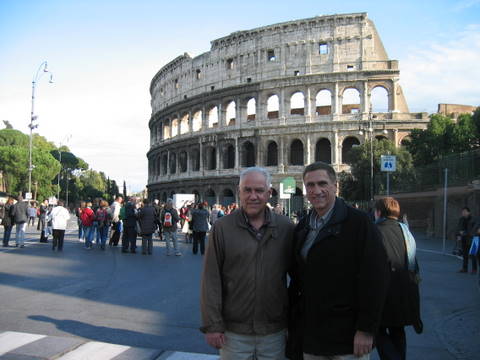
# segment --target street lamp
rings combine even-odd
[[[376,115],[372,115],[372,105],[370,105],[367,122],[363,126],[359,125],[359,135],[365,135],[365,140],[369,139],[370,143],[370,201],[374,201],[374,155],[373,150],[374,130],[375,123],[377,122]],[[383,122],[383,133],[388,135],[388,131],[386,129],[385,122]]]
[[[32,164],[32,135],[33,129],[37,128],[39,124],[34,124],[38,117],[34,114],[35,94],[36,84],[44,73],[50,73],[49,83],[53,83],[53,74],[48,70],[47,65],[47,60],[41,63],[32,80],[32,92],[31,111],[31,115],[29,127],[30,131],[29,144],[29,157],[28,180],[28,196],[31,198],[32,171],[34,167]]]

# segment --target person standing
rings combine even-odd
[[[46,238],[45,237],[45,231],[46,222],[45,224],[47,210],[48,208],[48,200],[45,199],[43,203],[40,204],[39,209],[39,218],[37,226],[37,230],[40,230],[40,242],[47,242]]]
[[[389,272],[386,253],[382,243],[380,234],[366,214],[349,206],[341,199],[336,197],[337,189],[336,173],[330,165],[322,162],[316,162],[304,168],[303,177],[307,197],[313,208],[308,215],[302,218],[295,229],[295,264],[290,288],[292,303],[288,352],[292,359],[302,355],[305,360],[341,359],[368,359],[372,350],[374,337],[380,322],[388,281]]]
[[[132,197],[127,201],[124,207],[123,223],[123,227],[124,233],[122,239],[122,253],[128,253],[130,248],[130,253],[136,253],[137,224],[137,218],[136,199]]]
[[[85,240],[85,249],[90,250],[92,249],[92,243],[94,235],[94,228],[93,223],[95,219],[95,215],[92,209],[91,210],[92,204],[91,202],[87,202],[85,207],[82,212],[81,217],[82,227],[84,232]]]
[[[412,324],[416,332],[421,334],[423,327],[420,315],[420,300],[418,284],[419,274],[419,269],[415,254],[416,250],[415,240],[407,225],[399,222],[400,208],[399,202],[390,196],[376,201],[374,212],[378,229],[382,236],[390,266],[390,282],[378,332],[376,339],[377,350],[381,360],[406,360],[406,339],[404,327]]]
[[[266,169],[254,167],[241,171],[239,186],[240,209],[217,220],[211,230],[204,263],[201,284],[201,300],[202,330],[209,345],[220,350],[221,360],[236,359],[279,360],[284,359],[288,301],[287,288],[287,272],[291,264],[292,239],[294,226],[287,217],[275,214],[267,208],[266,204],[271,195],[271,178]]]
[[[85,208],[86,203],[84,202],[86,201],[80,201],[80,205],[75,210],[75,214],[77,218],[78,230],[78,237],[79,241],[84,241],[85,236],[82,225],[81,216],[82,213]]]
[[[176,256],[182,256],[181,252],[178,250],[177,237],[177,225],[179,220],[179,216],[177,210],[173,206],[173,201],[170,197],[167,201],[160,217],[161,222],[163,231],[163,236],[166,243],[166,255],[170,257],[170,242],[173,244],[174,251]]]
[[[70,218],[69,212],[64,206],[64,202],[61,200],[59,200],[57,206],[53,208],[50,214],[51,219],[52,223],[53,235],[53,239],[52,250],[54,251],[57,246],[58,251],[63,251],[63,248],[65,231],[67,227],[67,223]]]
[[[122,223],[119,218],[121,206],[123,201],[123,199],[121,196],[117,196],[115,200],[112,204],[111,206],[112,222],[112,226],[113,232],[109,241],[109,245],[117,246],[120,239],[120,237],[122,230]]]
[[[12,213],[16,227],[16,247],[24,248],[25,232],[29,214],[28,213],[28,204],[24,201],[22,196],[20,194],[17,199],[17,203],[13,206]]]
[[[35,225],[35,221],[37,214],[37,210],[33,203],[29,203],[27,211],[28,211],[28,217],[27,226],[33,226]]]
[[[110,220],[111,216],[110,213],[110,209],[108,205],[108,202],[104,200],[99,200],[99,206],[95,213],[95,218],[97,225],[97,230],[99,234],[100,240],[99,242],[101,250],[105,250],[106,240],[108,236],[108,230],[110,226]]]
[[[157,228],[156,223],[156,211],[154,207],[150,203],[148,199],[143,199],[143,207],[139,209],[138,214],[138,218],[140,226],[142,241],[142,254],[146,255],[147,254],[151,255],[153,251],[153,234]]]
[[[4,206],[4,216],[2,220],[2,225],[4,226],[3,243],[3,247],[9,247],[9,242],[14,222],[13,213],[14,200],[12,197],[8,197],[7,201]]]
[[[457,240],[461,242],[462,254],[463,260],[462,267],[458,272],[464,273],[468,273],[468,268],[469,258],[471,258],[472,266],[471,274],[475,274],[477,271],[477,263],[476,258],[469,255],[469,251],[474,230],[475,222],[468,207],[464,207],[462,210],[462,214],[458,221],[457,230]]]
[[[205,249],[205,240],[206,234],[209,229],[208,218],[209,220],[210,215],[207,209],[205,209],[206,203],[199,203],[197,208],[192,210],[192,217],[193,241],[193,254],[197,254],[199,245],[200,245],[200,251],[201,255],[204,255]]]

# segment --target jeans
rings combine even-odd
[[[285,349],[286,330],[282,330],[282,331],[272,334],[262,336],[258,335],[245,335],[229,332],[225,332],[225,337],[226,343],[220,350],[220,360],[250,360],[254,359],[259,360],[281,360],[285,359],[284,353]]]
[[[105,225],[103,226],[97,227],[98,234],[100,241],[101,246],[105,246],[108,235],[109,225]],[[97,243],[98,245],[98,240]]]
[[[176,252],[178,252],[177,236],[176,231],[164,231],[163,233],[166,244],[167,254],[171,253],[170,252],[170,242],[174,243],[173,244],[174,250]]]
[[[94,221],[93,224],[93,232],[94,236],[92,236],[92,243],[95,236],[96,244],[99,245],[101,239],[99,226],[97,221]]]
[[[6,246],[8,245],[10,239],[11,233],[13,226],[11,225],[9,226],[5,226],[4,229],[3,241],[3,245]]]
[[[78,225],[78,229],[79,233],[78,238],[80,240],[84,238],[84,231],[83,226],[80,220],[77,221]]]
[[[27,224],[25,223],[17,223],[16,226],[16,240],[15,238],[16,245],[24,245],[25,236],[25,232]]]
[[[145,254],[152,254],[153,248],[153,240],[152,238],[153,234],[142,234],[142,253]]]
[[[82,226],[83,228],[85,239],[85,247],[87,248],[91,248],[92,246],[92,242],[94,234],[94,229],[93,225],[89,226]]]

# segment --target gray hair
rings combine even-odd
[[[264,176],[266,185],[267,185],[267,189],[271,187],[271,176],[269,172],[264,168],[260,167],[250,167],[241,171],[240,175],[240,179],[239,182],[243,182],[242,181],[247,174],[254,172],[262,174]]]

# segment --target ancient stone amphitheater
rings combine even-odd
[[[295,177],[297,186],[294,202],[299,207],[303,205],[301,175],[304,165],[319,160],[331,163],[337,171],[349,169],[349,154],[352,148],[373,137],[389,138],[399,147],[412,128],[425,128],[428,118],[426,113],[410,113],[399,83],[399,61],[389,59],[374,25],[365,12],[309,18],[271,25],[236,33],[211,41],[211,50],[193,58],[186,53],[176,58],[160,69],[153,79],[150,86],[152,113],[149,123],[151,147],[147,154],[149,165],[148,188],[149,197],[163,200],[176,193],[196,193],[198,200],[227,204],[237,200],[236,186],[241,169],[255,165],[266,167],[273,175],[273,204],[278,200],[280,181],[287,177]]]

